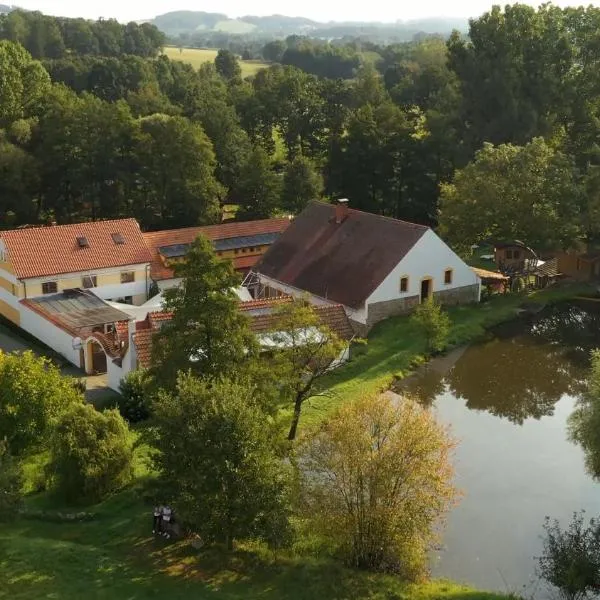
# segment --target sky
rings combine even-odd
[[[494,2],[490,0],[456,0],[452,2],[445,0],[370,0],[366,2],[354,2],[347,0],[304,0],[300,3],[283,3],[279,0],[252,0],[252,2],[235,0],[41,0],[0,0],[4,4],[14,4],[29,10],[38,10],[47,14],[72,17],[97,18],[116,18],[121,21],[149,19],[159,14],[175,10],[198,10],[223,13],[233,18],[250,14],[260,16],[274,14],[306,17],[320,21],[383,21],[388,22],[434,16],[455,17],[468,17],[477,16],[489,9]],[[554,4],[561,6],[584,4],[600,5],[600,0],[555,0]],[[528,4],[537,6],[541,2],[524,0]],[[496,4],[506,4],[501,0],[496,0]]]

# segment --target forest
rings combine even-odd
[[[468,37],[456,32],[446,40],[436,37],[376,48],[380,60],[368,61],[359,56],[357,42],[335,47],[296,36],[264,46],[272,65],[251,78],[242,79],[237,57],[227,49],[198,70],[159,54],[164,38],[153,26],[50,18],[36,13],[11,12],[0,17],[0,155],[0,209],[2,228],[51,221],[63,222],[133,216],[147,229],[211,223],[221,219],[225,205],[234,205],[238,220],[297,213],[310,199],[347,197],[354,208],[435,226],[459,249],[492,237],[512,237],[542,247],[568,246],[579,240],[593,242],[600,228],[600,150],[597,143],[600,126],[600,51],[596,33],[600,28],[600,8],[535,8],[518,4],[494,9],[470,22]]]

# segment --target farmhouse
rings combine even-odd
[[[376,323],[390,316],[407,313],[425,299],[433,298],[444,304],[470,303],[480,300],[481,279],[428,227],[350,209],[346,201],[340,201],[335,205],[312,201],[267,252],[246,281],[256,298],[282,295],[307,296],[314,305],[341,304],[357,332],[363,335]]]
[[[135,219],[122,219],[67,225],[24,228],[0,232],[0,315],[23,329],[88,374],[107,373],[109,386],[117,390],[121,377],[139,365],[135,345],[130,341],[136,329],[144,328],[148,314],[160,307],[155,298],[149,299],[151,286],[156,283],[163,290],[177,284],[172,268],[174,262],[183,259],[188,247],[200,233],[213,240],[218,255],[232,258],[235,268],[242,272],[252,267],[268,247],[289,224],[289,219],[275,219],[172,230],[143,234]],[[247,289],[242,297],[248,299]]]
[[[162,291],[180,283],[174,276],[173,265],[177,262],[183,260],[192,242],[201,234],[212,240],[217,255],[231,259],[236,270],[241,273],[245,273],[252,269],[261,257],[290,224],[289,218],[280,218],[234,223],[230,223],[201,227],[195,227],[144,233],[143,237],[152,255],[150,276]]]

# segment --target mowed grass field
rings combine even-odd
[[[164,54],[170,59],[189,63],[196,69],[206,62],[213,62],[217,55],[218,49],[209,49],[181,48],[168,46],[164,48]],[[242,72],[242,77],[252,76],[262,69],[268,67],[268,64],[258,61],[246,61],[240,60],[240,64]]]

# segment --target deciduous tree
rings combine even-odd
[[[303,442],[299,454],[305,512],[320,532],[333,542],[353,567],[397,572],[407,579],[420,578],[426,569],[427,556],[441,518],[450,507],[455,496],[451,455],[454,444],[443,427],[435,421],[432,413],[408,399],[396,401],[380,396],[348,403]]]
[[[16,456],[44,446],[57,423],[65,412],[74,405],[80,405],[84,400],[75,388],[71,379],[62,375],[57,367],[47,359],[37,357],[30,351],[20,354],[7,354],[0,351],[0,432],[7,442],[9,453]]]
[[[231,550],[235,540],[251,537],[263,538],[271,542],[281,541],[287,530],[287,489],[285,468],[274,452],[270,429],[264,415],[257,406],[251,388],[225,380],[199,380],[190,375],[181,375],[175,392],[161,393],[154,405],[154,432],[153,445],[158,451],[156,462],[159,469],[165,497],[169,498],[181,519],[207,541],[223,543]]]
[[[153,345],[153,372],[159,382],[174,385],[179,371],[191,371],[197,375],[204,377],[232,375],[242,369],[245,361],[254,355],[256,347],[255,337],[250,331],[246,317],[238,309],[238,298],[234,290],[240,283],[240,278],[234,271],[231,261],[217,257],[210,241],[200,235],[191,246],[184,261],[175,265],[175,276],[182,279],[182,284],[165,292],[164,310],[173,314],[172,320],[163,326]]]
[[[310,160],[302,155],[298,155],[288,164],[284,174],[281,205],[284,210],[288,211],[292,214],[298,214],[304,209],[308,202],[321,199],[323,192],[323,179],[321,175]]]
[[[568,527],[563,530],[558,521],[547,518],[544,525],[545,532],[543,552],[539,560],[539,572],[541,577],[557,589],[561,598],[565,600],[584,600],[590,596],[595,597],[600,593],[600,522],[592,518],[586,527],[583,513],[575,513]]]
[[[440,230],[443,236],[458,249],[468,253],[471,245],[488,239],[505,240],[519,240],[536,249],[569,248],[582,236],[582,225],[579,215],[581,196],[576,170],[569,158],[552,148],[542,138],[536,138],[525,146],[502,145],[497,147],[487,143],[476,155],[475,160],[463,169],[456,172],[453,183],[442,185],[439,216]]]
[[[278,308],[269,336],[275,348],[273,354],[273,369],[285,400],[293,405],[293,415],[288,437],[290,441],[295,439],[303,405],[308,398],[318,395],[321,391],[320,384],[324,375],[331,370],[347,348],[349,341],[341,339],[327,326],[320,322],[318,315],[309,303],[301,300],[296,300]]]

